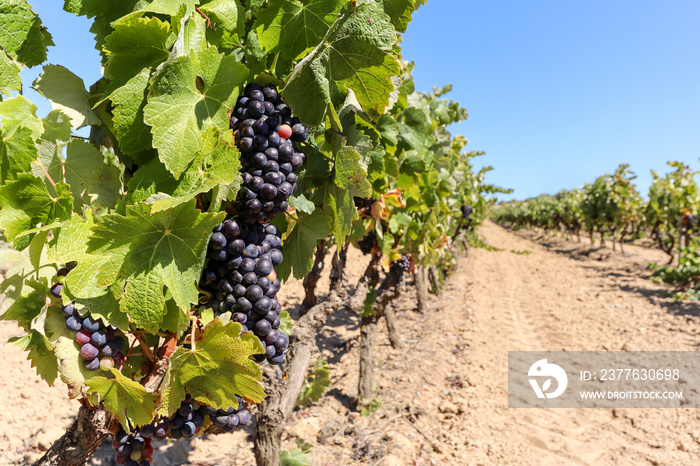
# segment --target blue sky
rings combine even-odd
[[[414,76],[418,90],[429,91],[432,86],[453,85],[453,92],[447,96],[469,109],[470,119],[451,128],[452,134],[464,134],[471,142],[469,149],[487,151],[487,155],[476,160],[476,164],[495,166],[486,181],[514,189],[514,193],[503,198],[522,198],[580,186],[626,162],[639,176],[638,185],[643,194],[651,183],[650,169],[667,173],[666,160],[680,160],[700,170],[700,27],[700,2],[689,0],[626,0],[581,2],[554,0],[431,0],[418,11],[403,38],[403,57],[416,63]],[[49,62],[66,66],[90,84],[100,77],[99,58],[89,30],[90,21],[62,12],[60,0],[29,0],[53,35],[56,46],[49,49]],[[50,106],[28,88],[24,94],[39,105],[39,115],[47,114]],[[40,68],[23,71],[25,89],[38,75]]]

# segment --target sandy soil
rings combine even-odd
[[[698,350],[700,342],[700,304],[675,302],[665,296],[664,288],[647,280],[646,263],[665,259],[657,250],[629,246],[625,257],[609,250],[526,231],[512,232],[487,222],[480,231],[485,240],[502,251],[473,250],[461,262],[425,316],[417,314],[410,286],[397,307],[403,347],[394,351],[389,344],[385,329],[381,327],[376,350],[376,394],[383,406],[367,418],[352,411],[357,394],[359,329],[356,315],[335,314],[317,339],[320,353],[330,362],[333,386],[318,404],[296,411],[286,430],[284,448],[295,448],[294,440],[300,437],[313,445],[313,463],[320,465],[609,465],[700,465],[700,410],[684,409],[551,409],[507,409],[507,354],[508,350]],[[0,409],[0,464],[27,464],[38,457],[68,425],[78,403],[66,401],[64,386],[45,387],[17,347],[0,345],[0,389],[4,399]],[[254,464],[248,432],[159,445],[155,464],[232,465]],[[290,310],[299,304],[303,293],[299,283],[292,281],[283,288],[282,300]],[[358,277],[366,262],[358,253],[350,253],[350,279]],[[10,323],[0,322],[0,341],[20,332]],[[99,451],[90,464],[112,464],[107,446]],[[324,278],[319,289],[328,288]]]

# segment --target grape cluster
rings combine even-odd
[[[375,246],[376,242],[376,235],[373,229],[365,235],[362,239],[358,241],[358,245],[360,249],[363,254],[370,254]]]
[[[221,427],[226,432],[231,432],[238,426],[245,426],[251,421],[251,414],[245,406],[243,399],[237,396],[238,408],[229,407],[228,409],[216,409],[209,407],[204,407],[205,411],[210,417],[211,423]]]
[[[473,211],[473,209],[471,205],[463,205],[460,209],[462,214],[462,218],[466,221],[466,227],[467,229],[471,229],[472,224],[472,220],[470,217]]]
[[[372,216],[371,211],[372,207],[376,202],[376,200],[372,198],[368,198],[354,197],[354,203],[356,207],[361,218],[369,218]]]
[[[89,315],[82,317],[76,312],[74,302],[62,306],[62,311],[66,319],[66,326],[71,332],[75,332],[75,339],[81,347],[80,352],[85,369],[91,371],[99,369],[107,371],[116,366],[121,366],[125,360],[123,352],[127,345],[127,339],[122,335],[117,335],[116,330],[109,327],[104,327],[102,323]],[[58,271],[59,282],[54,284],[50,290],[51,295],[60,299],[63,288],[62,280],[69,272],[68,268],[63,268]]]
[[[187,395],[186,399],[183,401],[177,411],[170,417],[157,424],[151,424],[141,428],[142,435],[162,440],[168,437],[173,439],[190,438],[201,431],[207,413],[202,405]]]
[[[270,363],[279,364],[284,361],[284,352],[287,348],[289,340],[287,335],[279,331],[281,307],[276,297],[281,285],[273,267],[282,263],[281,240],[277,228],[269,224],[252,224],[245,228],[233,219],[228,219],[214,229],[208,248],[209,259],[200,283],[200,288],[209,291],[212,295],[207,304],[219,314],[232,311],[232,320],[243,324],[243,331],[253,331],[260,340],[266,352],[257,359],[261,361],[267,358]]]
[[[115,435],[112,444],[113,447],[117,452],[115,456],[115,461],[118,465],[131,466],[150,466],[153,462],[154,447],[152,445],[152,439],[148,438],[138,431],[134,431],[128,434],[120,427],[120,431]]]
[[[200,282],[200,288],[208,293],[206,305],[219,314],[231,311],[233,320],[243,325],[243,331],[253,331],[265,349],[265,354],[255,355],[258,362],[266,360],[272,364],[282,364],[289,341],[288,336],[279,330],[281,307],[276,297],[281,285],[274,268],[283,262],[279,229],[269,223],[275,216],[287,210],[289,197],[297,188],[297,173],[306,160],[306,155],[297,148],[296,143],[304,142],[309,136],[309,129],[292,116],[290,107],[285,105],[274,85],[263,86],[250,82],[245,88],[243,96],[238,99],[230,119],[235,141],[241,153],[241,163],[243,185],[229,211],[230,217],[214,229],[208,247],[208,260]]]
[[[243,185],[232,208],[238,215],[243,224],[268,223],[274,216],[288,209],[288,198],[297,188],[297,177],[296,173],[306,161],[306,155],[297,149],[295,142],[304,142],[309,136],[308,128],[291,115],[291,108],[284,103],[273,85],[263,87],[252,82],[246,86],[244,95],[239,98],[230,119],[236,144],[242,154],[241,158]]]
[[[390,263],[390,273],[399,272],[402,277],[404,273],[409,271],[411,266],[411,262],[410,258],[404,255],[401,255],[401,258]]]

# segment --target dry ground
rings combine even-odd
[[[331,364],[332,388],[317,405],[295,412],[285,434],[285,448],[294,448],[294,439],[302,438],[313,445],[313,463],[320,465],[594,465],[700,465],[700,410],[683,409],[558,409],[507,409],[507,354],[508,350],[698,350],[700,339],[700,306],[695,303],[676,303],[665,296],[663,287],[647,280],[646,263],[664,260],[664,255],[652,249],[628,246],[627,255],[525,231],[513,232],[487,222],[480,231],[485,240],[502,251],[473,250],[461,262],[425,316],[416,312],[411,289],[403,296],[397,310],[403,348],[392,350],[383,327],[378,338],[376,380],[381,409],[365,418],[351,410],[357,395],[359,329],[357,316],[345,314],[334,315],[317,339],[320,351]],[[69,423],[78,403],[65,400],[65,388],[58,383],[50,389],[36,376],[21,352],[12,345],[0,346],[0,391],[3,397],[0,410],[0,464],[25,464],[37,458]],[[155,464],[243,465],[254,463],[246,432],[160,445]],[[286,284],[282,298],[288,309],[298,305],[303,295],[299,282]],[[351,279],[363,270],[364,258],[353,252],[349,260]],[[0,322],[0,337],[3,341],[19,332],[11,323]],[[102,448],[91,464],[111,464],[109,448]]]

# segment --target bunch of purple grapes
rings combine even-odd
[[[376,235],[373,229],[367,233],[363,238],[358,241],[358,245],[361,251],[365,255],[371,253],[375,246],[376,242]]]
[[[89,315],[82,317],[77,313],[73,302],[62,306],[62,311],[66,319],[66,326],[71,332],[75,332],[75,339],[81,347],[80,352],[85,369],[89,371],[100,369],[107,371],[124,363],[125,357],[122,351],[127,347],[127,341],[125,336],[117,334],[116,330],[110,327],[106,327],[98,320],[93,318]],[[55,298],[60,298],[63,289],[63,285],[60,281],[52,286],[50,292]],[[60,280],[68,274],[69,269],[63,268],[58,271],[58,276]]]
[[[309,136],[308,128],[291,115],[291,109],[282,100],[274,85],[263,86],[252,83],[246,86],[243,96],[239,98],[230,119],[236,143],[241,153],[242,176],[244,184],[231,208],[232,217],[215,228],[209,244],[207,264],[199,286],[210,293],[207,305],[219,313],[232,312],[232,318],[243,325],[243,331],[253,331],[265,349],[265,353],[255,357],[260,362],[266,359],[272,364],[282,364],[289,341],[288,336],[279,330],[281,307],[276,297],[280,287],[274,267],[282,263],[281,240],[278,229],[269,223],[272,218],[288,209],[288,197],[297,189],[297,173],[306,160],[306,155],[298,149],[296,143],[304,142]]]
[[[306,155],[297,149],[296,142],[304,142],[309,136],[308,128],[291,115],[291,108],[284,103],[274,85],[262,86],[251,82],[246,86],[244,95],[238,99],[230,120],[237,146],[241,152],[243,185],[232,208],[240,215],[239,219],[245,224],[258,223],[267,223],[275,216],[288,208],[287,198],[297,189],[297,177],[296,173],[306,161]]]
[[[245,228],[233,219],[228,219],[215,228],[209,244],[209,259],[200,283],[201,288],[209,291],[212,295],[207,304],[218,313],[232,312],[232,319],[243,325],[243,331],[253,331],[260,340],[266,351],[264,355],[256,355],[259,362],[267,358],[271,364],[282,364],[289,341],[288,336],[279,330],[281,307],[276,297],[281,285],[273,267],[282,263],[281,240],[277,228],[269,224],[252,224]]]
[[[113,448],[116,450],[115,461],[118,465],[131,466],[152,466],[154,449],[152,445],[152,439],[145,436],[137,430],[127,434],[120,426],[120,431],[115,435],[112,444]]]
[[[236,427],[247,425],[251,419],[251,415],[244,402],[243,399],[237,396],[238,406],[237,408],[230,407],[226,410],[222,409],[216,409],[209,407],[204,408],[206,412],[209,416],[212,423],[221,427],[226,432],[232,432]]]
[[[402,278],[403,274],[409,271],[411,266],[411,262],[410,258],[404,255],[401,255],[401,258],[390,263],[390,273],[400,272],[399,273]]]

